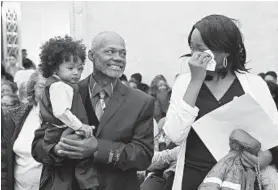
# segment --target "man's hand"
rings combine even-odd
[[[70,140],[72,139],[62,138],[61,140],[58,144],[56,149],[57,151],[57,155],[61,156],[65,156],[71,159],[83,159],[93,157],[94,153],[97,149],[98,144],[97,139],[93,136],[94,137],[87,138],[80,140]],[[54,150],[55,152],[55,147]]]

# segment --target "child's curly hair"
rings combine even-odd
[[[47,78],[51,76],[56,68],[65,60],[65,61],[69,61],[71,56],[74,56],[74,61],[76,61],[78,57],[81,59],[82,63],[84,63],[86,58],[86,48],[84,44],[83,45],[82,40],[75,40],[71,37],[67,35],[64,36],[66,37],[55,36],[57,37],[52,38],[42,45],[41,48],[40,58],[41,60],[41,69],[43,76]]]

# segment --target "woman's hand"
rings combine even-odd
[[[211,57],[209,54],[202,52],[194,52],[193,55],[189,61],[189,65],[191,72],[191,79],[192,81],[196,81],[203,82],[205,79],[206,75],[206,71],[207,65],[212,58]]]
[[[195,52],[189,61],[189,65],[191,72],[191,80],[184,95],[183,99],[186,103],[192,107],[195,107],[195,104],[201,87],[205,79],[206,75],[206,69],[207,65],[212,58],[211,58],[209,54],[201,52]]]
[[[246,151],[243,151],[242,156],[242,162],[244,166],[249,168],[253,168],[257,167],[258,161],[259,158],[259,162],[260,168],[261,170],[265,168],[270,164],[272,160],[272,156],[269,150],[265,150],[267,151],[261,151],[258,153],[258,157],[253,155]]]

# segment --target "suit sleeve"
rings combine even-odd
[[[32,155],[35,160],[46,165],[57,166],[62,165],[64,158],[58,156],[54,154],[53,149],[56,144],[56,143],[49,144],[44,141],[45,131],[47,127],[47,125],[42,124],[40,128],[35,131],[35,135],[34,139],[32,143]]]
[[[140,170],[144,170],[148,168],[151,162],[153,156],[154,148],[153,126],[154,98],[152,98],[147,101],[140,114],[134,128],[134,133],[131,142],[127,144],[101,139],[98,139],[98,152],[94,159],[94,162],[103,164],[107,164],[114,167],[118,168],[124,171],[131,169]]]

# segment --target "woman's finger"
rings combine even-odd
[[[191,58],[194,60],[198,60],[200,56],[202,53],[200,52],[194,52]]]
[[[203,62],[205,58],[210,57],[210,55],[206,53],[203,53],[199,56],[198,61],[199,59],[200,63],[204,63]]]
[[[210,57],[206,57],[203,61],[203,64],[206,65],[211,61],[212,57],[208,56]]]

